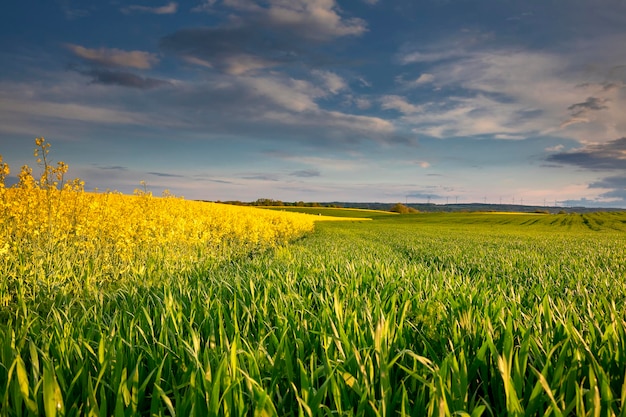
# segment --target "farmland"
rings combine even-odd
[[[626,262],[624,251],[623,214],[595,215],[593,219],[574,216],[454,215],[386,216],[370,222],[319,222],[314,233],[289,245],[256,254],[225,259],[179,274],[154,270],[142,276],[123,274],[113,288],[97,286],[68,294],[52,290],[19,298],[3,309],[0,380],[3,388],[3,414],[35,414],[58,407],[66,415],[92,414],[223,415],[243,414],[274,415],[392,415],[449,414],[460,410],[472,415],[542,415],[549,409],[555,414],[621,413],[624,396],[624,375],[626,371],[626,338],[624,316]],[[18,284],[18,294],[27,292],[25,279]]]
[[[624,415],[626,411],[626,213],[549,214],[443,213],[404,215],[317,208],[316,216],[153,197],[145,192],[132,196],[87,193],[77,188],[44,187],[46,180],[25,178],[21,187],[1,189],[3,214],[0,268],[0,415],[95,416],[161,415],[198,416],[257,415],[261,416],[516,415]],[[331,214],[347,217],[342,221],[317,221]]]

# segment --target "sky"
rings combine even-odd
[[[0,25],[0,152],[15,176],[24,163],[38,170],[33,154],[35,137],[43,136],[52,145],[50,158],[69,164],[69,177],[85,179],[86,188],[131,193],[144,181],[156,196],[165,190],[188,199],[253,201],[262,198],[290,201],[329,201],[435,203],[493,203],[626,208],[626,2],[617,0],[129,0],[27,0],[4,3]]]

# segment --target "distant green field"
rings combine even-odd
[[[626,214],[546,215],[468,213],[396,215],[377,212],[318,208],[292,209],[315,214],[373,218],[367,222],[317,222],[315,232],[285,246],[244,255],[229,255],[180,274],[164,273],[154,264],[145,275],[122,274],[114,284],[90,287],[77,281],[75,291],[62,291],[64,283],[35,298],[19,298],[19,304],[0,307],[0,415],[55,415],[54,399],[63,398],[65,415],[294,416],[611,416],[626,415]],[[22,279],[6,284],[21,294],[37,282]]]
[[[542,229],[554,232],[562,231],[566,229],[574,232],[579,231],[626,231],[626,216],[624,212],[576,214],[547,214],[525,213],[495,213],[486,212],[482,213],[425,213],[414,215],[402,215],[402,219],[397,221],[415,224],[450,226],[457,225],[462,228],[475,226],[498,227],[501,231],[510,226],[512,231],[523,233],[528,231],[536,232]]]
[[[370,218],[373,219],[398,215],[394,213],[376,210],[375,210],[340,208],[318,207],[290,207],[261,207],[273,210],[286,211],[290,211],[318,215],[336,217]]]

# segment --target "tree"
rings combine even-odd
[[[403,204],[399,203],[396,203],[389,211],[401,214],[412,214],[420,212],[412,207],[408,207]]]

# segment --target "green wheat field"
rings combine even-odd
[[[314,231],[284,245],[223,255],[181,271],[156,263],[138,273],[123,274],[105,285],[94,282],[38,285],[29,273],[0,276],[1,286],[12,293],[12,302],[0,305],[0,414],[4,416],[391,416],[626,416],[626,213],[548,214],[461,213],[397,215],[381,212],[310,208],[308,213],[351,217],[351,221],[317,222]],[[4,271],[16,269],[3,263]]]

